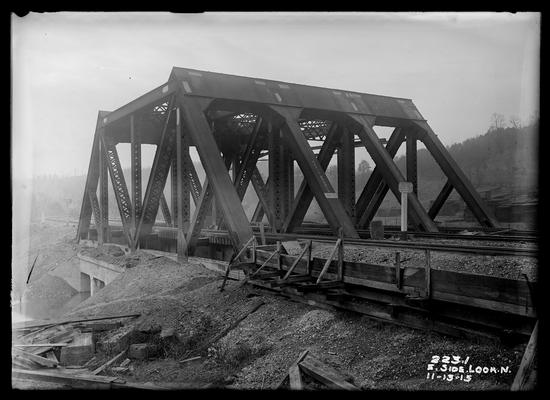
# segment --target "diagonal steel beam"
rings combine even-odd
[[[176,140],[175,129],[171,129],[170,123],[173,119],[173,108],[175,99],[173,95],[169,101],[165,119],[158,146],[156,150],[155,155],[144,198],[142,213],[134,239],[136,245],[140,238],[150,233],[154,224],[158,212],[160,199],[164,189],[172,159]]]
[[[101,215],[99,203],[96,193],[94,192],[89,191],[88,194],[93,214],[95,225],[98,230],[101,225]]]
[[[216,142],[204,113],[211,101],[207,99],[194,98],[182,95],[178,98],[184,112],[184,121],[190,136],[196,148],[208,178],[209,185],[220,205],[226,222],[231,241],[235,249],[240,249],[254,235],[234,186],[230,178]]]
[[[267,215],[268,220],[271,225],[272,221],[272,216],[270,212],[269,199],[268,193],[269,177],[266,183],[264,183],[263,179],[257,167],[255,167],[251,179],[252,184],[259,200],[258,206],[261,206],[262,211],[262,215],[258,221],[259,222],[263,217],[263,213],[265,213],[265,210],[268,210]]]
[[[114,192],[120,215],[124,232],[129,245],[131,248],[133,243],[131,231],[132,219],[133,212],[130,198],[115,144],[107,141],[103,135],[101,139],[104,146],[104,151],[108,161],[108,167]]]
[[[264,216],[266,214],[269,221],[270,217],[268,212],[267,215],[265,211],[270,209],[268,197],[268,193],[267,188],[269,187],[270,181],[269,176],[264,185],[261,175],[260,175],[258,170],[258,175],[260,178],[262,183],[262,187],[257,184],[254,184],[254,178],[252,181],[254,185],[254,188],[257,194],[260,201],[257,204],[255,210],[251,219],[252,222],[261,222]],[[263,197],[260,197],[259,190],[262,190]]]
[[[357,133],[363,144],[377,165],[382,167],[381,171],[384,178],[390,189],[398,199],[400,194],[398,187],[399,182],[404,182],[405,178],[388,153],[381,144],[376,133],[372,128],[374,122],[374,118],[356,114],[346,113],[347,116],[360,127]],[[416,223],[422,226],[424,230],[437,233],[438,229],[434,222],[431,220],[414,193],[408,193],[408,203],[410,204],[411,218]]]
[[[96,193],[99,180],[99,135],[101,120],[109,113],[105,111],[99,111],[96,124],[96,129],[94,134],[92,150],[90,158],[81,208],[77,233],[77,240],[84,237],[88,234],[91,219],[93,210],[88,193]],[[96,228],[99,229],[99,224]]]
[[[371,174],[356,203],[356,211],[358,218],[357,226],[364,229],[370,222],[379,208],[389,188],[385,182],[379,166],[375,166]],[[385,148],[392,160],[404,140],[404,131],[400,128],[395,128],[388,141]]]
[[[293,202],[289,213],[283,225],[282,232],[291,232],[301,224],[314,197],[313,192],[309,186],[307,180],[304,178]],[[323,171],[325,172],[338,144],[338,139],[341,132],[336,123],[332,123],[325,140],[317,156],[317,159]]]
[[[202,191],[202,187],[197,173],[193,162],[188,151],[182,153],[183,173],[187,178],[189,180],[191,192],[195,205],[197,205],[198,200]]]
[[[297,121],[302,109],[289,109],[288,107],[276,106],[269,107],[284,119],[283,131],[287,139],[293,150],[293,154],[309,185],[327,221],[336,234],[341,227],[345,236],[355,238],[359,237],[351,219],[345,211],[342,205],[324,172],[316,156],[311,149],[299,126]]]
[[[195,210],[191,219],[188,231],[186,237],[187,250],[186,251],[187,254],[193,254],[202,228],[203,228],[204,221],[213,199],[213,192],[207,176],[206,177]]]
[[[435,218],[441,209],[443,205],[451,193],[453,189],[453,187],[450,181],[451,180],[447,180],[442,189],[434,201],[429,210],[428,214],[430,218],[435,219]]]
[[[461,196],[481,225],[489,227],[498,227],[499,224],[492,212],[488,209],[471,183],[451,156],[428,124],[424,121],[413,121],[421,130],[418,137],[425,145],[449,180],[452,185]]]
[[[216,229],[224,229],[225,231],[225,226],[222,225],[224,218],[223,212],[219,213],[217,212],[222,208],[217,200],[213,205],[213,212],[212,216],[215,224]],[[225,165],[228,172],[231,168],[231,165],[234,164],[236,159],[234,154],[229,150],[226,152],[222,152]],[[233,172],[234,176],[236,174]]]
[[[265,133],[265,123],[261,117],[258,117],[250,138],[246,149],[240,163],[235,183],[239,197],[242,201],[248,187],[257,162],[264,144],[263,141],[263,136]]]
[[[173,221],[168,203],[164,193],[162,193],[160,200],[160,205],[165,223],[169,226],[171,226]]]

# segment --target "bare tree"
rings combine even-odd
[[[509,121],[509,125],[514,128],[518,129],[522,127],[522,123],[519,117],[512,115],[514,116],[510,116]]]
[[[497,113],[493,113],[491,117],[491,123],[490,130],[494,130],[498,129],[503,128],[506,126],[505,119],[504,115]]]

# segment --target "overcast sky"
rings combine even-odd
[[[489,126],[491,114],[517,115],[525,121],[538,109],[540,20],[538,14],[294,14],[224,14],[184,15],[161,13],[51,13],[12,18],[13,140],[13,178],[55,173],[61,175],[84,174],[87,169],[98,109],[111,111],[165,82],[173,66],[177,66],[378,94],[411,98],[446,146],[484,133]]]

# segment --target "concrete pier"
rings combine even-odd
[[[125,268],[99,260],[81,254],[77,254],[80,262],[80,292],[82,293],[89,292],[91,297],[99,290],[116,278],[119,274],[123,272]]]

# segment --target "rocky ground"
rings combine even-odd
[[[87,253],[99,258],[112,257],[127,270],[98,292],[69,311],[66,316],[87,316],[140,312],[141,316],[131,323],[141,330],[174,328],[176,340],[171,344],[164,344],[158,357],[145,361],[132,361],[130,370],[122,375],[127,381],[146,382],[186,382],[198,388],[206,385],[244,389],[272,388],[283,379],[290,366],[306,348],[316,357],[349,377],[356,386],[366,389],[414,390],[445,390],[450,389],[475,390],[508,390],[521,360],[524,344],[513,348],[494,344],[462,340],[374,321],[358,314],[322,310],[230,281],[224,292],[220,292],[221,275],[197,263],[179,264],[165,257],[155,256],[144,251],[133,256],[115,255],[113,249],[88,249]],[[472,374],[469,382],[455,380],[451,382],[429,377],[427,369],[432,356],[446,356],[469,357],[468,365],[477,366],[509,367],[508,373]],[[58,268],[66,268],[69,247],[75,253],[79,246],[63,241],[69,231],[62,226],[41,231],[51,236],[57,230],[60,246],[58,254]],[[366,250],[365,256],[381,261],[385,256],[390,264],[393,259],[393,250]],[[247,316],[237,326],[217,340],[212,340],[242,316]],[[178,361],[200,355],[199,360],[183,363]],[[108,358],[108,354],[98,354],[99,360]],[[53,252],[49,265],[56,265]],[[350,249],[345,257],[355,257]],[[261,303],[260,308],[251,313],[252,308]],[[409,256],[402,253],[402,260]],[[316,251],[325,251],[320,246]]]

